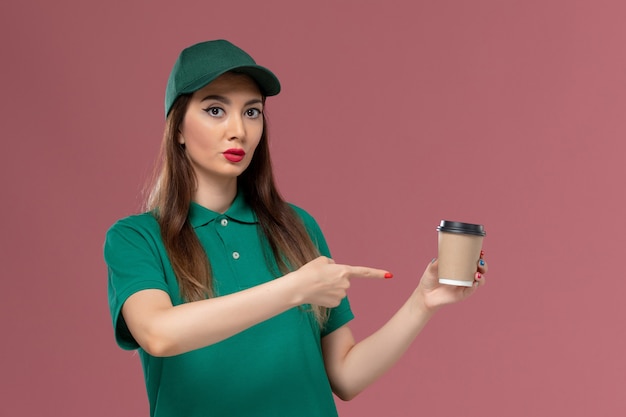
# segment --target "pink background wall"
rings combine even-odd
[[[626,291],[623,267],[626,238],[623,211],[626,140],[626,2],[597,0],[351,1],[207,1],[42,1],[4,2],[0,9],[3,139],[0,169],[2,195],[0,251],[3,269],[0,416],[147,416],[147,404],[138,357],[115,346],[106,301],[106,272],[101,253],[105,230],[117,219],[138,210],[142,184],[151,169],[163,128],[163,94],[167,76],[179,49],[201,40],[226,37],[250,52],[258,62],[274,70],[283,83],[283,94],[268,101],[273,154],[282,194],[317,217],[339,262],[371,265],[392,270],[396,277],[386,282],[356,281],[351,290],[355,334],[361,338],[381,325],[413,290],[426,264],[436,253],[436,225],[443,218],[484,223],[488,233],[485,248],[490,266],[488,285],[470,300],[440,311],[399,364],[353,402],[338,404],[341,416],[624,416],[626,375],[623,295]]]

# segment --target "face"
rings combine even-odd
[[[254,81],[245,75],[228,73],[221,76],[203,88],[193,93],[180,129],[179,143],[184,144],[187,155],[195,172],[199,187],[207,183],[213,185],[236,183],[236,179],[249,166],[256,148],[260,141],[263,129],[263,97]]]

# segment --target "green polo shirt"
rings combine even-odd
[[[328,323],[321,332],[307,306],[296,307],[216,344],[180,355],[164,358],[151,356],[141,349],[128,330],[120,313],[122,305],[131,294],[144,289],[159,289],[168,293],[174,306],[182,303],[177,282],[161,239],[158,223],[151,214],[146,213],[121,219],[108,230],[104,247],[104,257],[108,266],[109,303],[117,342],[123,349],[137,349],[142,363],[152,417],[290,416],[304,417],[337,416],[335,404],[324,367],[321,349],[321,338],[350,321],[353,317],[347,298],[336,308],[332,309]],[[269,250],[266,240],[259,236],[256,216],[240,193],[226,213],[220,214],[193,203],[188,216],[210,260],[216,296],[229,294],[267,282],[277,277],[275,261],[268,265],[265,251]],[[292,206],[303,222],[311,238],[323,255],[330,256],[324,237],[316,221],[302,209]]]

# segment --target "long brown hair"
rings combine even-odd
[[[178,141],[179,132],[192,94],[181,95],[175,102],[167,118],[159,159],[151,189],[145,207],[154,214],[160,226],[163,242],[179,284],[181,295],[185,301],[194,301],[214,297],[214,292],[210,262],[188,219],[189,208],[197,186],[195,174],[183,146]],[[285,274],[298,268],[319,255],[302,221],[292,208],[282,198],[275,184],[269,150],[266,119],[263,114],[264,128],[250,165],[238,179],[238,186],[257,217],[262,235],[267,239],[273,257],[281,273]],[[328,308],[312,305],[311,309],[319,325],[323,326],[328,317]]]

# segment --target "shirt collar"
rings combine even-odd
[[[234,201],[225,213],[223,214],[210,210],[192,201],[190,205],[189,213],[188,217],[192,227],[197,228],[205,225],[211,222],[220,216],[224,216],[230,219],[243,223],[256,223],[257,219],[256,215],[252,209],[248,204],[242,192],[238,191]]]

